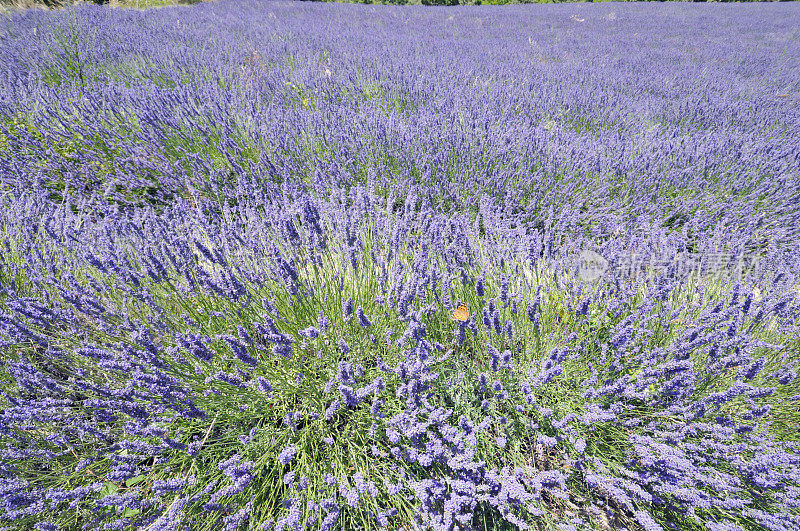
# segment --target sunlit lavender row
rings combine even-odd
[[[800,8],[794,5],[582,4],[438,8],[222,0],[146,11],[85,7],[56,11],[30,10],[0,19],[0,528],[44,531],[90,529],[206,530],[400,530],[800,530],[800,75]]]

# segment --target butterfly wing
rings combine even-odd
[[[455,320],[462,321],[466,321],[469,316],[469,312],[467,306],[460,306],[453,312],[452,317]]]

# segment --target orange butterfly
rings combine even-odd
[[[461,305],[454,311],[453,310],[452,317],[453,320],[462,321],[467,321],[469,317],[469,311],[467,306]]]

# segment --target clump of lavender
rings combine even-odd
[[[362,13],[331,5],[300,12],[291,5],[224,1],[151,14],[81,6],[70,12],[20,13],[0,22],[0,499],[0,526],[24,529],[235,529],[493,528],[788,529],[800,528],[798,328],[797,132],[789,90],[800,50],[784,27],[791,6],[764,6],[746,28],[734,11],[698,8],[718,38],[706,39],[680,8],[617,6],[601,23],[586,5],[567,18],[556,8],[492,10],[489,18],[446,20],[409,6],[410,26],[393,12]],[[425,42],[438,54],[414,53]]]

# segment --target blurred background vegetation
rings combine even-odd
[[[31,8],[60,8],[78,4],[91,4],[108,5],[112,7],[141,8],[146,8],[161,7],[175,5],[185,5],[199,3],[202,0],[0,0],[0,12],[17,10]]]
[[[492,5],[515,4],[544,3],[565,3],[588,2],[633,1],[666,1],[664,0],[303,0],[306,1],[343,1],[370,4],[394,4],[399,5],[416,4],[440,6],[465,5]],[[735,1],[739,2],[764,1],[762,0],[665,0],[669,1],[700,2],[731,2]],[[765,0],[768,1],[792,1],[790,0]]]
[[[5,11],[23,9],[34,7],[47,8],[58,8],[83,3],[89,3],[107,5],[112,7],[135,8],[147,8],[193,4],[202,1],[214,1],[212,0],[0,0],[0,12]],[[551,3],[572,2],[576,0],[295,0],[299,1],[325,1],[332,2],[341,1],[353,3],[407,5],[424,5],[441,6],[464,5],[493,5],[527,3]],[[683,1],[696,2],[715,1],[720,2],[741,1],[747,2],[764,0],[666,0],[670,1]],[[583,1],[642,1],[640,0],[578,0]],[[770,0],[774,1],[793,1],[791,0]],[[644,0],[648,1],[665,1],[663,0]]]

